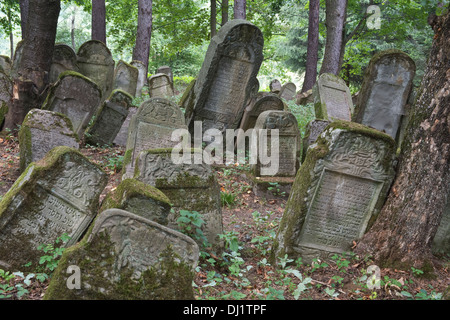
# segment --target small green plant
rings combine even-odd
[[[226,206],[231,207],[235,205],[237,198],[237,196],[231,192],[227,192],[221,191],[220,193],[222,206]]]
[[[278,182],[269,182],[269,186],[270,185],[267,189],[272,192],[273,195],[276,196],[285,196],[286,194],[286,192],[285,191],[281,191],[280,186]]]
[[[204,248],[209,247],[210,245],[206,237],[203,232],[202,227],[205,223],[203,219],[202,214],[196,211],[180,210],[179,215],[181,216],[177,219],[177,223],[182,233],[186,234],[198,242],[202,243]]]
[[[57,266],[60,258],[65,250],[64,244],[68,242],[70,238],[67,233],[65,233],[56,239],[54,244],[43,244],[39,245],[37,249],[42,251],[46,254],[40,257],[39,264],[44,266],[45,269],[53,272]]]
[[[418,277],[422,275],[423,275],[424,272],[422,270],[414,268],[415,267],[411,267],[411,270],[414,275]]]

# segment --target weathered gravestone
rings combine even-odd
[[[225,129],[237,129],[250,95],[259,85],[256,77],[258,73],[263,57],[262,51],[264,42],[262,33],[257,27],[245,20],[235,19],[226,23],[212,39],[209,46],[202,66],[195,84],[193,94],[194,98],[191,104],[186,107],[186,122],[192,135],[195,121],[202,121],[202,130],[217,129],[224,133]]]
[[[281,82],[277,79],[275,79],[271,81],[269,85],[270,91],[271,92],[277,94],[279,94],[282,88]]]
[[[49,79],[50,83],[55,83],[58,79],[60,74],[66,71],[74,71],[78,72],[80,71],[77,64],[77,57],[75,52],[70,46],[63,44],[55,44],[53,53],[52,62],[49,74]]]
[[[450,252],[450,197],[448,197],[447,204],[445,208],[438,228],[432,243],[432,252],[437,255],[448,255]]]
[[[71,121],[63,114],[51,111],[38,109],[31,109],[26,116],[19,131],[20,161],[20,170],[23,172],[31,162],[36,162],[45,157],[48,152],[55,147],[60,146],[66,146],[71,148],[78,149],[79,147],[78,137],[73,130]]]
[[[342,79],[332,74],[326,73],[320,75],[313,88],[314,103],[316,118],[319,119],[334,121],[332,120],[343,120],[350,121],[353,110],[353,105],[351,95],[348,87]]]
[[[8,56],[0,55],[0,71],[1,71],[8,75],[11,73],[12,62],[10,58]]]
[[[178,142],[172,140],[172,132],[177,129],[186,129],[183,115],[180,108],[175,104],[166,99],[158,98],[152,98],[142,103],[137,112],[132,118],[129,126],[127,143],[123,166],[123,178],[133,178],[135,162],[138,157],[140,152],[144,150],[158,148],[168,148],[176,146]]]
[[[132,105],[130,105],[128,109],[128,114],[115,138],[113,142],[116,145],[126,147],[128,136],[128,131],[132,116],[133,116],[137,113],[138,108]]]
[[[130,64],[126,63],[125,61],[119,60],[115,69],[114,78],[114,84],[113,89],[118,89],[122,90],[126,92],[130,95],[134,97],[136,93],[137,85],[139,74],[139,70],[135,67]]]
[[[103,100],[109,97],[113,89],[114,81],[115,62],[113,59],[110,51],[105,44],[97,40],[90,40],[81,45],[77,53],[77,61],[80,69],[80,73],[91,79],[93,81],[100,87],[102,94]]]
[[[143,62],[135,60],[133,60],[130,64],[136,68],[138,69],[138,76],[136,86],[136,91],[135,95],[136,97],[140,97],[142,95],[142,91],[145,86],[147,86],[147,74],[148,72]]]
[[[270,110],[284,111],[284,104],[282,100],[278,96],[274,94],[263,92],[259,92],[254,100],[255,101],[246,107],[241,121],[240,128],[245,131],[254,127],[256,123],[257,119],[262,112]]]
[[[280,97],[288,101],[295,99],[296,93],[296,85],[290,81],[282,86],[280,91],[279,94]]]
[[[172,149],[157,149],[153,150],[148,150],[140,153],[135,172],[135,179],[155,187],[163,192],[170,200],[173,206],[173,213],[168,217],[169,222],[168,226],[172,228],[178,229],[177,219],[180,217],[180,210],[197,211],[205,222],[202,228],[204,234],[210,243],[215,246],[220,245],[218,235],[223,233],[220,188],[214,172],[209,165],[203,162],[196,164],[194,158],[203,154],[201,150],[192,149],[192,152],[185,156],[184,163],[180,161],[175,161],[172,157]]]
[[[317,139],[327,126],[329,125],[330,121],[324,120],[320,120],[317,119],[310,121],[307,125],[305,129],[305,134],[302,141],[302,163],[307,153],[307,149],[313,144],[314,144]]]
[[[5,116],[7,116],[6,115],[8,111],[10,105],[11,107],[11,101],[13,93],[13,84],[11,80],[5,73],[0,70],[0,129]]]
[[[360,92],[358,96],[358,101],[353,118],[353,121],[378,129],[380,131],[385,132],[395,139],[399,128],[402,117],[405,113],[404,109],[411,91],[413,79],[415,75],[415,63],[408,55],[398,50],[388,50],[376,54],[371,60],[367,69]]]
[[[160,73],[166,74],[169,77],[170,81],[172,84],[173,86],[173,74],[172,69],[168,66],[162,66],[158,68],[156,72],[157,74]]]
[[[30,164],[2,199],[0,203],[0,268],[14,271],[23,269],[24,264],[32,262],[33,267],[37,266],[42,253],[36,248],[41,244],[53,244],[57,238],[66,233],[70,238],[68,245],[76,243],[97,213],[99,197],[107,182],[107,175],[96,165],[92,163],[76,150],[66,147],[56,147],[47,153],[46,157],[38,162]]]
[[[138,300],[179,300],[194,299],[192,284],[194,277],[194,269],[197,265],[199,254],[198,245],[189,237],[181,233],[139,216],[120,209],[110,209],[100,213],[96,219],[91,230],[78,245],[69,248],[65,251],[48,287],[44,299],[49,300]],[[80,280],[79,287],[76,287],[67,269],[75,266],[79,268]]]
[[[355,123],[344,121],[336,121],[331,123],[319,137],[314,145],[309,148],[304,162],[297,173],[272,249],[271,258],[274,262],[277,257],[301,258],[308,263],[317,258],[329,258],[332,254],[350,251],[354,241],[357,241],[374,222],[384,202],[394,176],[395,142],[388,135]]]
[[[23,50],[24,41],[22,40],[18,42],[15,49],[13,58],[12,62],[11,71],[10,75],[12,79],[14,79],[18,77],[18,73],[19,65]]]
[[[101,90],[94,82],[80,74],[72,71],[66,71],[61,74],[58,81],[50,88],[46,101],[43,104],[42,109],[58,112],[66,115],[71,120],[74,130],[80,139],[82,138],[91,118],[97,111],[101,102]]]
[[[195,85],[196,79],[195,79],[191,81],[185,90],[177,105],[181,106],[179,107],[185,109],[188,105],[192,105],[194,98],[194,89],[193,89]]]
[[[111,145],[116,137],[128,115],[128,111],[132,101],[133,97],[126,92],[116,89],[111,94],[108,100],[102,103],[102,107],[98,110],[93,123],[86,131],[86,142],[95,145],[95,144],[102,145]]]
[[[163,73],[159,73],[150,77],[148,81],[149,85],[149,91],[150,97],[155,98],[168,98],[174,95],[173,85],[170,80],[169,76]]]
[[[107,194],[101,205],[100,212],[111,208],[121,209],[166,226],[168,225],[168,217],[170,213],[171,206],[170,201],[161,191],[147,184],[135,179],[124,179],[117,187],[114,191]]]

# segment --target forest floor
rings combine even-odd
[[[279,190],[275,183],[266,197],[255,195],[246,174],[245,166],[235,165],[227,167],[215,168],[222,193],[222,208],[224,232],[222,236],[227,249],[220,254],[201,247],[201,254],[194,281],[194,294],[196,299],[203,300],[395,300],[439,300],[450,283],[450,261],[448,257],[436,261],[435,277],[425,277],[422,271],[417,269],[403,270],[384,268],[380,269],[380,279],[379,288],[368,289],[368,267],[373,264],[370,257],[360,257],[351,253],[337,254],[329,261],[316,260],[310,264],[306,264],[299,260],[280,259],[273,265],[268,260],[271,244],[284,210],[287,200],[287,195]],[[42,300],[49,282],[49,278],[38,280],[38,273],[28,276],[20,273],[6,274],[0,270],[0,299]],[[17,137],[9,133],[0,137],[0,200],[19,176],[19,147]],[[124,152],[124,147],[99,147],[85,146],[79,150],[90,159],[100,165],[109,175],[109,182],[100,199],[117,186],[120,180],[120,167]],[[46,276],[51,276],[51,272],[44,270]]]

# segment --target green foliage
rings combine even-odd
[[[201,214],[196,211],[180,210],[179,214],[180,214],[179,218],[177,219],[177,223],[179,227],[181,232],[189,236],[196,241],[202,243],[204,248],[210,246],[206,237],[203,232],[202,227],[205,223]]]
[[[64,244],[68,242],[71,238],[65,233],[59,237],[55,240],[54,244],[42,244],[37,247],[37,249],[43,251],[44,255],[40,257],[39,264],[43,266],[48,271],[53,272],[56,268],[58,264],[60,258],[65,250]]]

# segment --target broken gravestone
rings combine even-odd
[[[128,111],[132,101],[133,97],[126,92],[118,89],[116,89],[111,94],[108,100],[102,103],[101,107],[97,112],[93,124],[87,129],[85,134],[87,142],[93,145],[112,145],[112,144],[128,115]]]
[[[135,96],[137,88],[137,84],[139,75],[139,70],[135,67],[129,64],[122,60],[119,60],[115,69],[114,78],[114,84],[113,89],[119,89],[126,92],[133,97]]]
[[[330,73],[325,73],[320,75],[313,88],[315,114],[317,119],[328,120],[332,121],[335,120],[342,120],[351,121],[351,115],[353,111],[353,105],[350,91],[344,80]]]
[[[80,139],[82,138],[91,118],[97,111],[101,102],[101,91],[97,85],[89,79],[78,73],[71,71],[66,71],[61,74],[58,81],[50,88],[46,101],[43,104],[42,109],[58,112],[66,115],[72,121],[73,129]]]
[[[388,134],[393,138],[396,139],[401,120],[405,113],[405,106],[408,100],[410,94],[415,73],[415,63],[408,55],[401,51],[397,50],[387,50],[377,54],[372,58],[366,71],[362,86],[358,96],[358,101],[353,118],[353,121],[372,127]]]
[[[319,137],[314,145],[309,148],[304,162],[297,173],[276,238],[272,247],[271,258],[274,262],[279,257],[287,256],[293,259],[300,257],[308,263],[317,258],[329,258],[332,254],[350,251],[353,245],[373,224],[384,202],[394,176],[395,142],[388,135],[362,125],[345,121],[336,121],[331,123]]]
[[[324,130],[328,125],[331,121],[323,120],[316,119],[311,121],[306,125],[305,132],[305,134],[302,141],[302,163],[306,155],[308,147],[315,143],[315,142],[319,136]]]
[[[107,175],[95,164],[91,162],[76,150],[66,147],[54,147],[40,162],[32,162],[3,197],[0,203],[0,268],[8,270],[23,270],[23,265],[31,262],[35,268],[44,252],[38,250],[37,247],[42,244],[54,244],[56,239],[64,234],[68,235],[70,239],[67,245],[72,245],[78,241],[97,213],[99,197],[107,182]]]
[[[271,92],[278,95],[280,92],[282,88],[281,82],[277,79],[275,79],[271,81],[269,85],[270,91]]]
[[[192,153],[181,155],[185,157],[183,161],[179,161],[172,158],[172,151],[176,149],[157,149],[143,151],[140,154],[135,171],[135,179],[155,187],[163,192],[170,200],[173,206],[173,212],[169,217],[169,227],[178,229],[177,219],[180,217],[180,210],[197,211],[206,223],[202,226],[202,230],[209,243],[215,246],[219,246],[219,240],[218,235],[223,233],[220,191],[220,188],[214,172],[209,165],[202,161],[198,165],[194,159],[198,156],[202,157],[202,150],[188,149]]]
[[[9,108],[11,105],[11,101],[13,94],[13,84],[11,80],[5,73],[0,70],[0,128],[1,130],[2,123],[7,113]]]
[[[138,69],[138,76],[136,86],[136,91],[135,96],[139,98],[142,94],[143,88],[148,85],[147,84],[147,72],[148,74],[146,67],[143,62],[137,60],[133,60],[130,64],[136,68]]]
[[[176,146],[177,142],[172,140],[172,132],[177,129],[186,129],[183,115],[180,108],[174,103],[168,100],[161,98],[152,98],[142,103],[137,112],[132,118],[130,123],[126,148],[123,165],[123,179],[133,177],[135,163],[141,151],[149,149],[162,148],[168,148]]]
[[[157,73],[149,78],[148,82],[149,84],[149,91],[150,97],[155,98],[168,98],[174,95],[174,92],[173,85],[168,75],[163,73]]]
[[[31,109],[26,116],[19,131],[20,161],[20,171],[23,172],[31,162],[36,162],[45,157],[48,152],[55,147],[60,146],[66,146],[71,148],[78,149],[79,147],[78,137],[73,130],[71,121],[63,114],[47,110],[35,109]]]
[[[235,19],[226,23],[212,39],[209,46],[198,77],[195,83],[192,102],[186,108],[186,122],[192,135],[195,121],[202,121],[202,130],[217,129],[224,133],[226,129],[237,129],[250,96],[259,85],[256,77],[263,59],[263,46],[264,42],[262,33],[256,26],[245,20]]]
[[[75,51],[69,46],[65,44],[55,44],[53,54],[51,68],[50,66],[49,79],[50,83],[55,83],[58,79],[60,74],[66,71],[73,71],[80,72],[77,63],[77,57]]]
[[[172,69],[168,66],[162,66],[158,68],[156,74],[161,73],[165,74],[169,77],[170,81],[172,84],[173,86],[173,74]]]
[[[192,284],[199,256],[199,249],[197,244],[189,237],[181,233],[139,216],[120,209],[109,209],[100,213],[96,219],[92,228],[79,244],[67,249],[64,253],[43,299],[50,300],[123,300],[127,299],[136,300],[179,300],[194,299]],[[75,278],[66,271],[78,269],[79,278]]]

